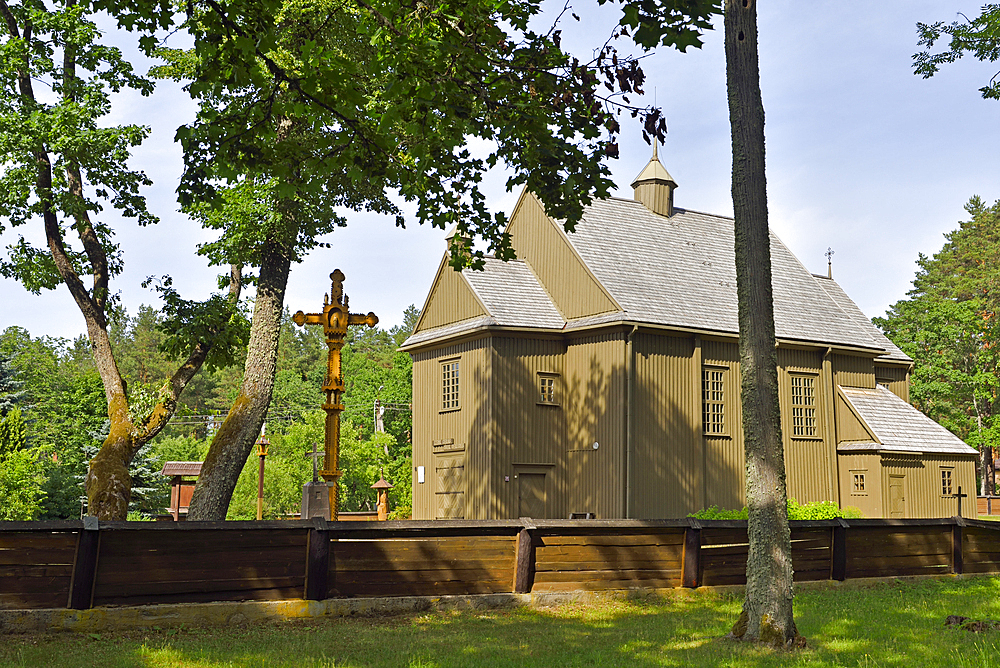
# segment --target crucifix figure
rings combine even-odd
[[[292,320],[299,326],[310,324],[323,326],[328,351],[328,365],[326,377],[322,389],[327,396],[323,408],[326,413],[324,463],[323,470],[318,472],[329,485],[330,519],[337,520],[337,494],[338,480],[342,473],[338,468],[340,425],[340,413],[345,409],[341,402],[345,388],[341,371],[341,352],[348,326],[355,325],[366,325],[373,328],[378,322],[378,318],[373,312],[363,315],[349,313],[348,299],[343,290],[344,274],[337,268],[330,276],[332,282],[330,294],[324,296],[323,312],[307,314],[300,310],[293,315]]]

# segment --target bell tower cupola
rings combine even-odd
[[[669,217],[674,214],[673,199],[673,192],[677,188],[677,184],[660,162],[658,158],[656,142],[654,144],[654,151],[651,160],[631,184],[634,190],[634,198],[655,213]]]

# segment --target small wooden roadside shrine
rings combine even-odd
[[[189,505],[203,462],[193,461],[169,461],[164,464],[160,474],[171,478],[171,492],[169,512],[175,521],[179,521],[187,515]]]
[[[365,315],[350,313],[348,297],[343,292],[343,282],[346,276],[337,268],[330,276],[332,284],[330,295],[324,295],[323,312],[307,314],[300,310],[291,317],[297,326],[322,325],[329,351],[327,374],[322,388],[326,395],[326,400],[322,407],[326,413],[324,467],[318,474],[328,483],[330,519],[337,520],[337,493],[338,481],[343,472],[338,469],[340,424],[340,413],[345,409],[341,402],[345,388],[341,367],[341,352],[348,327],[354,325],[366,325],[373,328],[378,322],[378,318],[372,311]]]

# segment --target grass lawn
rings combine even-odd
[[[691,593],[536,610],[523,609],[472,613],[437,613],[379,618],[326,619],[272,623],[245,628],[171,629],[94,634],[12,635],[0,641],[0,666],[144,667],[329,667],[392,666],[420,668],[463,666],[852,666],[897,666],[1000,667],[1000,632],[976,634],[943,626],[947,614],[1000,620],[1000,578],[969,577],[964,579],[904,581],[799,592],[794,609],[800,632],[807,637],[810,648],[789,653],[768,651],[720,639],[739,614],[740,598],[725,594]]]

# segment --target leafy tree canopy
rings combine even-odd
[[[917,23],[918,43],[924,50],[913,55],[915,73],[926,79],[936,74],[942,64],[952,63],[968,54],[983,62],[996,62],[1000,56],[1000,5],[993,3],[983,5],[980,15],[970,19],[963,15],[961,20],[951,22]],[[1000,99],[1000,79],[995,75],[986,85],[979,89],[985,99]],[[934,46],[942,39],[949,40],[944,50],[935,51]]]
[[[989,468],[988,448],[1000,446],[1000,330],[997,325],[1000,314],[1000,277],[996,269],[1000,264],[1000,202],[988,207],[977,197],[972,197],[966,207],[971,219],[961,222],[958,229],[947,234],[944,247],[932,257],[919,255],[918,270],[907,298],[894,304],[883,318],[872,319],[916,363],[911,380],[910,397],[915,406],[983,453],[984,464]]]

